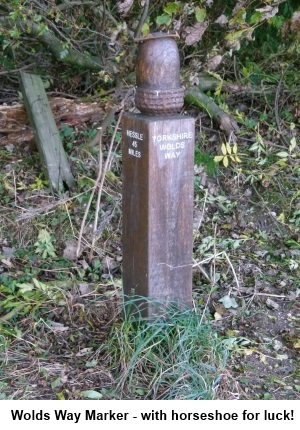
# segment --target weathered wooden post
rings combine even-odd
[[[123,285],[125,305],[131,303],[133,298],[139,298],[137,307],[132,306],[132,312],[139,312],[144,318],[162,314],[172,302],[183,308],[190,308],[192,302],[193,190],[194,118],[178,115],[184,101],[184,90],[180,85],[180,70],[178,49],[173,35],[161,33],[154,33],[137,41],[140,43],[136,67],[136,107],[140,110],[141,114],[124,114],[122,127],[123,132]],[[159,306],[153,306],[154,301]]]

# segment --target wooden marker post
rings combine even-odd
[[[125,303],[132,303],[132,299],[137,299],[136,306],[132,307],[131,312],[140,314],[144,317],[152,317],[163,314],[165,308],[174,303],[183,308],[190,308],[192,303],[193,194],[194,186],[194,119],[176,114],[183,104],[183,90],[180,86],[179,75],[179,57],[176,43],[171,36],[160,33],[154,33],[141,41],[137,64],[137,80],[136,105],[142,114],[124,114],[122,127],[123,139],[123,284]]]

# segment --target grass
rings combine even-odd
[[[199,309],[181,311],[174,306],[168,309],[164,317],[159,317],[150,322],[138,319],[134,316],[126,316],[122,323],[113,327],[109,340],[100,348],[99,353],[105,353],[110,368],[117,377],[117,391],[122,398],[130,398],[134,394],[142,399],[213,399],[219,381],[226,362],[227,352],[220,339],[209,323],[201,323],[201,313]]]

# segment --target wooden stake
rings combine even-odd
[[[21,89],[25,106],[33,130],[45,173],[53,190],[59,192],[63,191],[66,184],[68,188],[73,188],[75,183],[59,134],[47,97],[41,78],[38,76],[22,72],[20,73]]]

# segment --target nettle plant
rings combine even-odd
[[[46,229],[43,229],[39,231],[38,239],[36,243],[34,245],[36,248],[35,253],[39,254],[43,258],[52,257],[56,257],[55,249],[53,243],[54,239]]]

